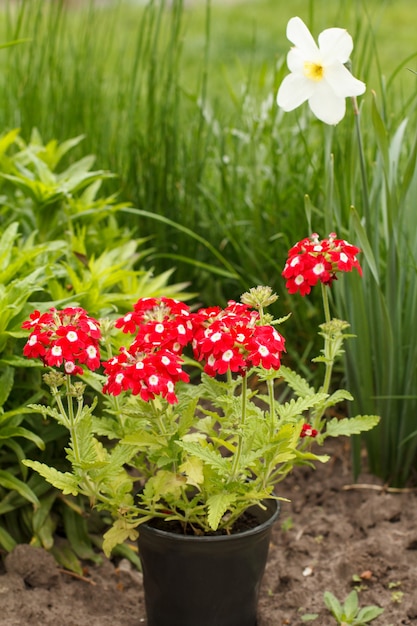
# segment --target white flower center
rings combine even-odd
[[[52,347],[51,352],[53,356],[61,356],[62,354],[62,350],[60,346],[55,345],[55,346]]]
[[[69,331],[66,336],[67,340],[72,343],[76,342],[78,340],[78,336],[76,332],[74,331]]]
[[[321,263],[319,263],[315,265],[313,269],[314,274],[318,275],[322,274],[325,270],[325,268],[323,264]]]
[[[315,81],[321,81],[324,77],[324,66],[320,63],[316,62],[304,61],[304,75],[309,79]]]
[[[267,347],[263,345],[261,345],[260,347],[259,345],[258,352],[263,356],[267,356],[269,353],[269,351]]]
[[[86,351],[90,359],[92,359],[96,357],[97,356],[97,352],[96,348],[92,345],[91,345],[86,348]]]
[[[216,332],[211,335],[210,340],[213,343],[215,343],[221,340],[222,336],[223,335],[219,332]]]

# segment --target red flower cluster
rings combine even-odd
[[[306,423],[304,423],[301,430],[300,437],[302,438],[306,437],[310,437],[314,438],[318,435],[318,431],[316,429],[312,428],[310,424]]]
[[[117,320],[115,325],[126,333],[137,333],[128,349],[122,348],[117,356],[104,363],[104,372],[108,377],[102,391],[118,396],[123,390],[130,389],[133,395],[139,395],[145,402],[160,395],[170,403],[176,403],[175,384],[180,380],[188,382],[189,377],[182,369],[183,360],[180,356],[185,345],[190,342],[193,334],[193,324],[188,305],[176,300],[160,297],[162,298],[144,298],[137,301],[132,312]]]
[[[170,403],[176,403],[175,384],[180,381],[189,382],[189,376],[182,368],[184,362],[181,356],[185,346],[192,345],[195,358],[205,362],[204,370],[210,377],[230,371],[244,375],[252,367],[261,366],[266,369],[279,369],[281,355],[285,348],[285,340],[272,325],[260,325],[260,313],[247,305],[230,301],[225,310],[218,307],[200,309],[197,313],[190,313],[189,307],[183,303],[169,298],[142,298],[134,306],[134,310],[116,321],[115,326],[135,335],[129,348],[122,347],[116,356],[103,363],[106,380],[102,391],[117,396],[123,391],[128,390],[147,401],[161,395]],[[101,335],[98,322],[88,317],[85,311],[79,308],[68,308],[61,311],[51,309],[42,315],[36,310],[22,327],[33,330],[23,351],[26,357],[41,357],[45,364],[60,367],[63,363],[66,374],[82,374],[81,363],[93,370],[101,365],[98,345]]]
[[[314,234],[309,238],[303,239],[290,249],[282,276],[287,279],[286,286],[290,294],[298,292],[303,296],[311,292],[311,288],[319,281],[326,285],[330,285],[336,278],[337,272],[342,271],[346,272],[356,268],[361,276],[362,271],[356,256],[360,251],[360,249],[337,237],[335,233],[331,233],[328,238],[320,241],[318,235]]]
[[[281,353],[285,350],[285,340],[272,325],[259,325],[259,312],[250,309],[247,305],[230,301],[225,309],[216,308],[202,309],[195,315],[198,324],[193,341],[194,356],[200,361],[205,360],[204,372],[213,377],[217,374],[223,374],[229,370],[244,375],[250,367],[259,365],[267,369],[279,369]]]
[[[32,313],[29,320],[23,323],[22,327],[32,330],[23,351],[24,355],[30,358],[40,358],[47,365],[57,367],[63,365],[65,373],[73,375],[83,373],[82,364],[91,370],[97,369],[100,365],[100,358],[99,343],[101,336],[99,322],[93,318],[89,317],[84,309],[77,307],[69,307],[59,311],[51,307],[48,312],[41,314],[38,310]]]
[[[180,301],[164,297],[158,298],[143,298],[138,300],[134,306],[134,310],[116,321],[115,328],[122,328],[124,333],[137,333],[134,343],[137,350],[147,349],[157,347],[163,347],[177,354],[181,353],[184,346],[191,342],[193,331],[193,325],[189,307]]]

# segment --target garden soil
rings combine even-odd
[[[323,592],[329,591],[343,601],[352,589],[357,588],[360,606],[379,605],[385,612],[372,622],[372,626],[396,626],[417,624],[417,491],[412,489],[396,492],[387,489],[374,477],[363,474],[355,484],[352,480],[348,442],[339,440],[329,450],[331,460],[314,471],[309,468],[297,468],[279,492],[292,500],[283,503],[280,518],[273,531],[268,562],[260,593],[258,626],[301,626],[306,623],[318,626],[331,626],[336,624],[323,604]],[[141,574],[123,560],[116,563],[103,559],[101,566],[85,563],[85,579],[77,579],[71,573],[60,570],[51,555],[38,548],[20,544],[11,554],[3,557],[0,566],[0,626],[146,626],[146,619]],[[318,616],[312,621],[304,620],[307,614]]]

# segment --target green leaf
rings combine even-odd
[[[68,472],[63,473],[40,462],[27,459],[23,461],[24,465],[34,470],[44,478],[48,482],[63,493],[65,495],[76,495],[80,492],[77,478]]]
[[[187,479],[187,483],[194,486],[198,488],[203,483],[204,479],[203,467],[203,463],[201,459],[194,457],[189,457],[179,466],[179,471],[186,474]]]
[[[7,552],[11,552],[17,544],[17,543],[13,537],[1,526],[0,527],[0,544]]]
[[[361,609],[358,613],[356,619],[356,623],[359,625],[369,622],[373,620],[384,612],[384,609],[376,606],[368,606]]]
[[[0,470],[0,484],[7,489],[16,491],[23,497],[30,502],[36,506],[40,505],[37,497],[33,491],[23,482],[11,474],[11,473],[4,470]]]
[[[349,436],[361,433],[362,432],[368,431],[375,427],[380,422],[380,417],[373,415],[360,415],[355,417],[342,419],[334,418],[327,422],[326,427],[325,436],[330,436],[334,437],[343,436]]]
[[[14,375],[14,369],[6,366],[3,370],[0,376],[0,408],[4,405],[6,401],[9,396],[10,392],[13,387]]]
[[[190,454],[201,459],[203,461],[212,467],[223,472],[227,471],[229,467],[229,463],[227,459],[217,452],[206,446],[194,442],[182,441],[175,442],[183,449]]]
[[[208,517],[207,517],[209,525],[212,530],[217,530],[220,521],[231,505],[235,502],[236,498],[236,494],[230,493],[221,493],[212,496],[208,498],[207,502],[208,508]]]
[[[31,441],[36,444],[39,449],[44,450],[45,448],[45,444],[43,440],[37,435],[31,431],[23,427],[4,427],[0,429],[0,439],[12,439],[16,437],[21,437]]]
[[[86,519],[76,512],[69,506],[64,506],[62,510],[62,515],[64,524],[65,534],[74,553],[81,559],[86,560],[90,560],[94,562],[99,562],[100,559],[93,549],[90,537],[88,532]]]
[[[340,623],[343,613],[342,606],[335,596],[330,592],[326,591],[323,597],[325,605],[332,614]]]
[[[103,546],[102,546],[104,553],[107,557],[111,556],[112,551],[116,545],[122,544],[127,540],[136,541],[138,537],[138,531],[136,530],[137,524],[131,524],[124,519],[119,519],[114,522],[112,527],[104,534],[103,539]],[[141,522],[145,522],[149,518],[142,518]]]
[[[344,603],[343,607],[345,618],[348,622],[352,622],[356,616],[359,608],[358,597],[357,591],[354,588],[347,597]]]
[[[285,366],[281,366],[278,373],[288,384],[295,392],[299,397],[303,397],[315,395],[315,391],[314,387],[310,386],[306,380],[301,376],[295,372],[291,369]]]
[[[83,575],[83,570],[82,565],[80,561],[68,543],[64,542],[61,543],[55,542],[53,546],[50,551],[58,563],[64,568],[77,574],[81,576]]]

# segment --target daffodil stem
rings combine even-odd
[[[352,102],[354,114],[359,156],[362,187],[362,197],[365,221],[366,226],[368,226],[370,222],[370,215],[369,196],[364,153],[360,123],[360,112],[357,103],[356,97],[352,97]]]

